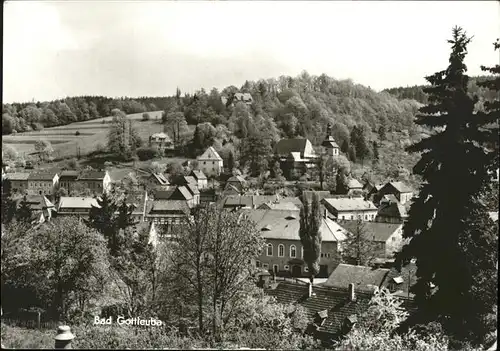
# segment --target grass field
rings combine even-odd
[[[78,151],[83,156],[95,151],[98,145],[106,146],[107,140],[107,133],[112,117],[106,117],[93,120],[72,123],[72,124],[45,129],[41,131],[36,131],[3,136],[3,143],[11,145],[15,150],[26,158],[35,153],[34,144],[41,139],[46,139],[52,143],[54,150],[54,157],[57,159],[69,158],[77,156]],[[128,115],[127,118],[133,121],[133,127],[136,128],[143,141],[147,141],[151,134],[162,131],[161,119],[162,111],[149,112],[150,117],[150,121],[142,121],[142,113]],[[80,131],[80,135],[75,135],[76,131]],[[106,119],[105,125],[101,122]]]

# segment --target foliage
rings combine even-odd
[[[308,267],[311,274],[311,283],[313,282],[314,276],[319,273],[319,265],[321,250],[321,245],[322,239],[320,230],[321,220],[319,197],[317,193],[313,193],[312,202],[310,203],[304,195],[303,201],[303,205],[300,210],[300,224],[299,235],[304,251],[304,260]]]
[[[158,148],[154,147],[142,147],[136,150],[139,160],[143,161],[148,160],[155,158],[159,156],[159,152]]]
[[[36,142],[34,147],[36,152],[38,153],[41,160],[44,160],[51,156],[54,151],[50,141],[49,141],[45,139],[41,139]]]
[[[150,116],[149,113],[143,113],[142,115],[142,119],[143,121],[147,121],[150,120]]]
[[[54,331],[25,329],[6,325],[2,322],[1,329],[1,344],[7,349],[50,349],[54,347]]]
[[[362,219],[356,219],[356,227],[352,233],[348,231],[346,234],[346,240],[342,242],[342,256],[345,261],[360,266],[370,266],[374,258],[376,258],[378,253],[377,243],[372,238],[373,234],[368,229]]]
[[[107,145],[110,152],[123,160],[127,161],[131,159],[136,149],[142,145],[142,141],[133,127],[131,121],[127,120],[126,115],[121,111],[117,109],[112,110],[113,116],[108,134],[108,143]]]
[[[478,117],[474,112],[475,100],[467,94],[468,78],[463,60],[466,54],[466,48],[470,40],[460,28],[454,28],[449,65],[446,69],[426,78],[433,85],[425,90],[429,95],[429,105],[422,107],[417,123],[434,129],[432,134],[407,148],[412,152],[421,152],[421,158],[413,169],[414,173],[421,175],[424,181],[418,196],[414,198],[409,213],[409,218],[404,227],[403,237],[411,239],[398,258],[398,262],[407,263],[412,257],[417,259],[417,282],[413,287],[422,321],[440,320],[448,335],[462,341],[469,341],[474,345],[481,344],[489,331],[488,323],[484,322],[487,313],[494,307],[495,300],[478,301],[477,295],[490,296],[490,285],[475,286],[478,277],[490,275],[496,268],[490,257],[499,253],[491,244],[498,239],[489,231],[493,224],[487,216],[487,209],[479,200],[483,190],[491,181],[491,170],[498,168],[498,156],[490,151],[491,134],[498,138],[498,127],[487,126],[493,116]],[[462,184],[461,191],[456,191],[456,184]],[[468,252],[466,247],[475,247]],[[436,288],[431,289],[431,282]]]

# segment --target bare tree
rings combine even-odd
[[[347,231],[346,240],[342,242],[342,256],[344,261],[352,262],[358,265],[369,266],[377,255],[378,251],[377,243],[374,240],[373,233],[367,229],[365,222],[358,218],[352,231]]]

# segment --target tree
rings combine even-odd
[[[235,161],[234,152],[231,150],[230,150],[228,155],[227,164],[227,169],[232,170],[235,166]]]
[[[311,204],[304,195],[303,200],[303,205],[300,211],[300,224],[299,235],[304,251],[304,260],[308,266],[311,275],[310,280],[312,285],[315,275],[319,274],[319,265],[322,239],[320,229],[322,223],[321,218],[319,196],[314,192]]]
[[[351,132],[350,138],[352,146],[355,148],[356,159],[360,159],[364,160],[366,158],[370,155],[370,150],[369,145],[367,140],[365,128],[362,126],[354,126]]]
[[[17,214],[16,203],[13,199],[5,194],[1,194],[1,212],[2,216],[1,221],[3,224],[7,224],[12,222]]]
[[[320,187],[322,191],[323,189],[323,185],[327,182],[331,180],[331,179],[334,175],[334,162],[333,157],[328,155],[323,155],[323,154],[318,157],[316,165],[317,167],[317,172],[320,184]]]
[[[380,139],[382,141],[386,140],[386,127],[383,125],[381,125],[378,129],[379,140]]]
[[[89,216],[87,222],[88,225],[98,231],[107,241],[107,247],[111,252],[116,253],[117,249],[117,230],[114,219],[118,208],[116,204],[106,191],[97,201],[98,206],[92,206],[89,212]]]
[[[271,154],[272,150],[269,139],[262,135],[257,131],[251,130],[251,131],[247,138],[242,141],[242,149],[240,155],[240,161],[244,167],[249,167],[250,174],[253,176],[258,176],[263,168],[267,170],[267,157]]]
[[[376,164],[378,162],[379,158],[378,143],[375,141],[373,141],[373,148],[372,146],[373,152],[373,163]]]
[[[104,240],[97,232],[87,227],[83,222],[76,218],[65,217],[47,222],[32,231],[28,237],[27,244],[30,252],[24,259],[29,272],[29,281],[42,296],[53,301],[52,306],[56,316],[60,318],[67,316],[69,303],[81,300],[87,301],[92,297],[99,296],[106,277],[108,265]],[[83,302],[80,307],[86,307]]]
[[[136,130],[132,126],[132,121],[127,120],[125,113],[117,109],[112,110],[113,117],[108,134],[108,147],[109,151],[124,160],[130,160],[134,151],[141,146],[142,142]]]
[[[378,251],[377,243],[373,241],[372,234],[366,227],[366,225],[363,220],[358,218],[353,231],[347,231],[346,236],[346,240],[342,242],[342,256],[346,262],[353,262],[353,264],[360,266],[370,266],[374,258],[376,258]]]
[[[40,139],[42,140],[38,140],[35,144],[35,151],[39,154],[40,160],[44,160],[49,157],[51,156],[54,151],[52,147],[52,145],[49,141],[45,139]]]
[[[187,127],[185,116],[182,112],[170,112],[166,114],[164,122],[164,131],[168,133],[173,136],[173,140],[175,145],[179,144],[181,132],[184,132]]]
[[[32,223],[35,218],[34,217],[33,211],[29,205],[27,199],[27,198],[26,194],[20,202],[19,205],[15,213],[15,217],[18,222],[28,223]]]
[[[149,113],[143,113],[142,115],[142,119],[143,121],[147,121],[150,120],[150,116]]]
[[[467,258],[464,248],[465,243],[470,243],[473,239],[471,231],[475,232],[480,224],[471,216],[487,212],[487,208],[478,200],[482,190],[491,182],[492,154],[483,146],[488,133],[483,132],[487,120],[479,118],[474,113],[475,100],[467,94],[468,78],[463,60],[466,54],[466,48],[470,40],[461,28],[454,27],[453,38],[449,42],[452,46],[449,63],[446,70],[438,72],[426,78],[432,86],[423,90],[429,94],[429,104],[422,107],[416,123],[433,128],[434,134],[406,148],[411,152],[422,152],[421,157],[412,172],[422,176],[424,182],[417,197],[413,199],[408,220],[403,227],[403,237],[410,239],[398,257],[398,262],[404,264],[414,257],[417,261],[417,283],[412,287],[419,309],[420,321],[441,320],[448,335],[462,341],[469,341],[476,345],[482,343],[487,330],[483,323],[478,323],[483,317],[484,307],[474,299],[475,263],[482,259],[477,254]],[[490,252],[494,248],[484,240],[474,252]],[[485,264],[480,269],[486,272],[496,269],[491,262],[481,261]],[[463,184],[461,191],[456,191],[454,184]]]

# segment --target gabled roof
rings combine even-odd
[[[401,193],[412,192],[413,190],[404,183],[400,181],[396,181],[398,182],[389,182],[388,184],[392,185],[397,191]]]
[[[323,146],[327,148],[340,148],[338,144],[337,144],[332,136],[328,136],[322,143],[322,147]]]
[[[368,239],[373,240],[377,242],[384,242],[388,239],[398,230],[402,227],[402,224],[396,223],[388,223],[367,221],[363,221],[363,230]],[[357,230],[357,225],[358,225],[356,220],[339,220],[338,223],[340,226],[351,233],[355,233]]]
[[[357,179],[353,178],[350,178],[348,182],[348,188],[351,189],[362,189],[363,187],[363,186]]]
[[[180,186],[175,190],[177,190],[172,196],[172,197],[176,197],[177,194],[181,194],[183,196],[184,200],[190,200],[194,197],[193,196],[189,190],[184,186]]]
[[[323,198],[322,202],[340,212],[342,211],[367,210],[377,210],[373,202],[365,200],[361,197],[336,197],[334,198]]]
[[[207,180],[207,178],[203,171],[199,170],[194,170],[190,173],[198,180]]]
[[[28,180],[33,180],[48,181],[52,181],[57,174],[56,172],[39,172],[37,173],[31,173],[28,178]]]
[[[186,187],[194,197],[194,195],[199,195],[200,193],[200,192],[197,186],[193,184],[189,184],[187,185],[186,186]]]
[[[162,200],[156,201],[155,199],[149,207],[147,211],[148,214],[155,214],[155,212],[166,212],[171,214],[175,213],[186,214],[190,211],[188,204],[185,200]]]
[[[88,197],[61,197],[58,204],[58,211],[62,208],[72,208],[87,209],[91,209],[92,206],[96,207],[100,207],[99,206],[96,198]]]
[[[20,206],[22,202],[26,201],[27,205],[33,210],[41,210],[47,208],[55,208],[55,205],[46,198],[45,196],[41,195],[28,195],[26,196],[20,197],[20,198],[16,200],[16,207]]]
[[[103,180],[106,175],[107,172],[105,171],[93,170],[84,170],[82,171],[81,171],[78,177],[78,180]]]
[[[356,301],[350,301],[348,290],[328,287],[316,286],[313,287],[313,292],[316,296],[308,297],[308,286],[304,284],[285,282],[281,282],[278,284],[272,284],[270,289],[264,291],[269,295],[275,297],[277,302],[286,305],[288,304],[299,305],[305,308],[310,323],[312,322],[320,311],[326,311],[327,316],[323,324],[319,327],[318,331],[335,335],[339,333],[346,318],[353,316],[359,316],[368,309],[371,298],[374,294],[367,292],[356,292]]]
[[[228,195],[223,201],[224,207],[248,207],[250,208],[257,207],[264,203],[275,201],[279,199],[276,195]]]
[[[408,215],[405,206],[404,206],[398,202],[393,202],[389,203],[382,203],[379,208],[378,211],[377,216],[393,218],[404,218],[408,217]]]
[[[274,152],[281,156],[287,157],[291,152],[297,152],[303,154],[306,148],[307,143],[311,144],[308,139],[300,138],[295,138],[291,139],[282,139],[276,144],[274,148]]]
[[[246,181],[242,176],[238,175],[237,176],[233,176],[228,179],[227,182],[229,183],[231,182],[245,184],[246,182]]]
[[[275,203],[276,202],[271,202],[265,203],[257,207],[257,209],[266,209],[279,210],[296,211],[300,211],[299,207],[293,203],[291,202],[281,202],[282,201]]]
[[[241,191],[233,185],[228,183],[227,183],[224,189],[223,193],[226,195],[237,195],[241,194]]]
[[[196,185],[197,184],[197,180],[192,176],[184,176],[185,184],[192,184]]]
[[[11,180],[28,180],[30,176],[30,173],[22,172],[18,172],[14,173],[6,173],[6,179]]]
[[[170,199],[170,198],[176,189],[175,185],[170,187],[168,187],[161,189],[163,190],[157,190],[153,192],[153,196],[155,200],[165,200]]]
[[[290,211],[282,210],[244,209],[243,211],[249,219],[255,222],[259,231],[266,227],[269,229],[262,233],[263,237],[269,239],[277,239],[296,240],[300,241],[299,233],[300,223],[300,214],[298,210]],[[336,242],[345,240],[345,230],[332,220],[331,219],[322,217],[321,222],[320,230],[323,242]]]
[[[155,179],[159,184],[160,185],[168,185],[170,184],[168,180],[165,176],[164,174],[160,173],[152,173],[151,178]]]
[[[386,277],[390,270],[385,268],[374,269],[370,267],[352,265],[340,263],[330,275],[327,281],[322,285],[339,288],[347,288],[350,283],[354,284],[355,290],[372,291],[374,287],[381,287],[384,282]]]
[[[172,139],[165,133],[161,132],[159,133],[155,133],[151,135],[151,138],[156,138],[170,140]]]
[[[213,147],[209,147],[202,155],[197,157],[198,160],[216,160],[221,161],[223,160],[217,152]]]

